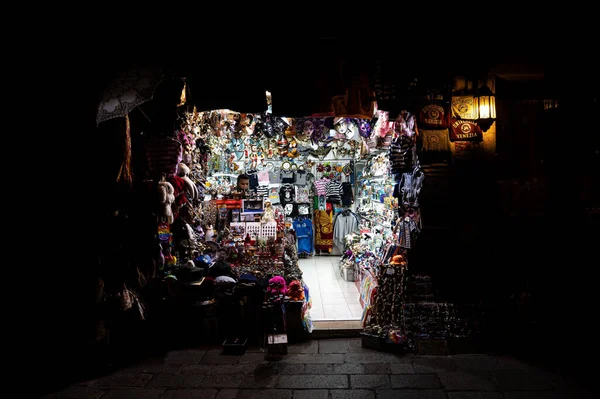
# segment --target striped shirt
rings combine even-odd
[[[325,196],[326,194],[326,189],[328,182],[329,184],[329,179],[323,178],[320,179],[315,181],[314,184],[317,196]]]
[[[330,180],[326,187],[326,194],[327,202],[339,204],[341,201],[341,196],[343,193],[342,184],[338,181]]]
[[[255,189],[255,191],[258,197],[264,197],[262,198],[268,197],[269,193],[269,189],[268,186],[257,186]]]

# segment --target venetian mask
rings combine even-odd
[[[303,133],[308,137],[310,137],[312,135],[315,130],[315,126],[313,122],[309,120],[307,120],[304,122],[303,129]]]
[[[349,128],[348,124],[348,120],[346,118],[342,118],[338,120],[338,121],[334,126],[336,131],[340,134],[345,135]]]
[[[289,126],[282,118],[276,117],[273,123],[274,130],[278,133],[283,133]]]

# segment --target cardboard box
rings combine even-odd
[[[246,350],[248,342],[248,338],[229,338],[224,341],[222,345],[223,349],[223,354],[240,355],[244,354]]]
[[[352,268],[341,268],[342,276],[345,280],[346,281],[350,282],[354,282],[355,280],[354,269]]]

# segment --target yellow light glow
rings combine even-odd
[[[483,96],[479,97],[479,118],[482,119],[489,119],[490,117],[490,97],[486,96]]]
[[[486,84],[481,89],[477,98],[477,102],[479,119],[485,120],[490,119],[496,119],[495,97],[493,92],[489,88]]]

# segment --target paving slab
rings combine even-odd
[[[455,399],[515,399],[596,398],[572,378],[555,374],[510,356],[474,355],[426,356],[388,353],[362,348],[360,338],[330,338],[289,344],[288,353],[276,361],[266,361],[264,348],[256,348],[240,355],[226,355],[218,345],[181,349],[145,359],[118,368],[114,367],[103,375],[81,380],[47,394],[43,398],[107,399],[124,398],[164,399],[187,398],[214,399],[384,399],[388,398]],[[590,381],[590,386],[595,386],[595,381]]]

